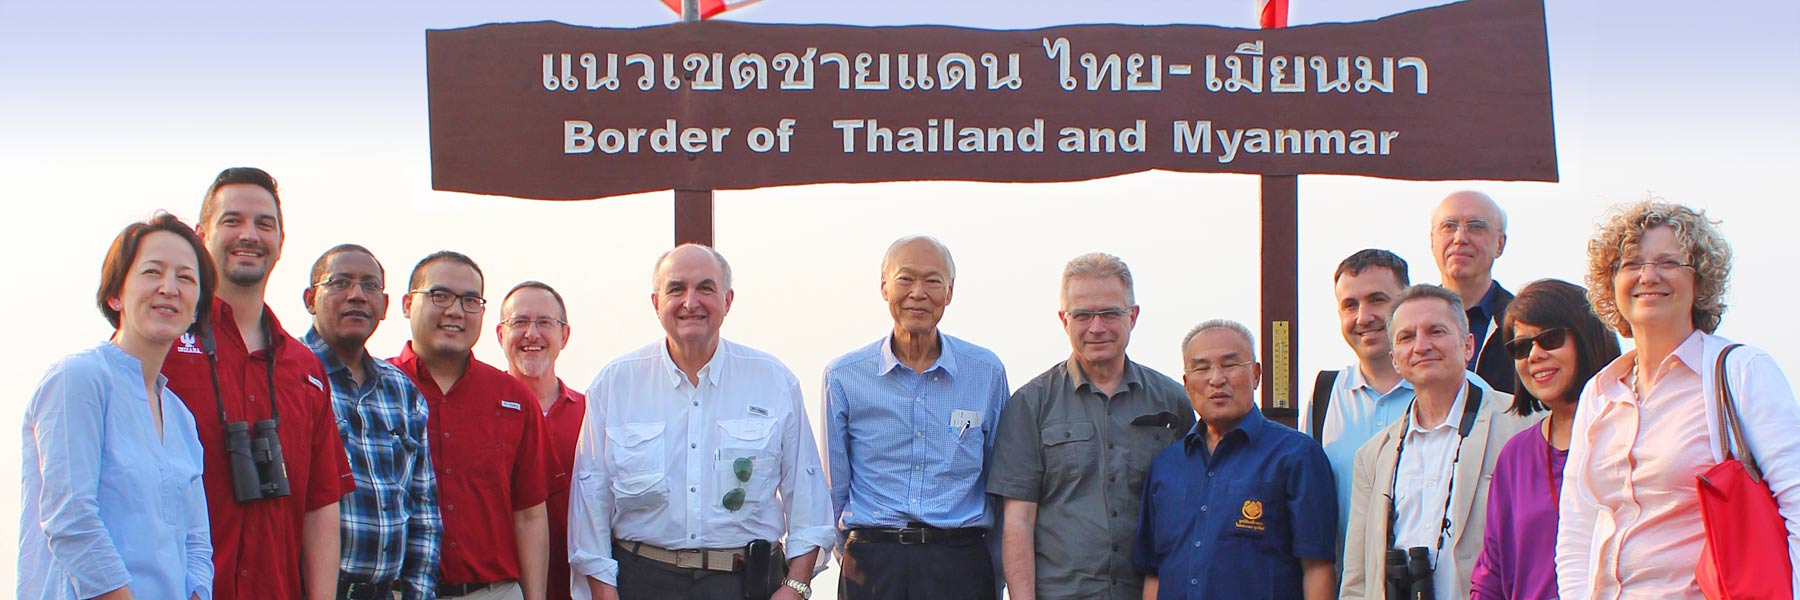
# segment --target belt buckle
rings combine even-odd
[[[675,550],[675,566],[688,569],[704,569],[706,563],[705,558],[704,551],[686,550]]]
[[[923,544],[926,543],[927,530],[922,528],[902,528],[897,531],[898,535],[898,542],[903,545]]]

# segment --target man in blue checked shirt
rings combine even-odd
[[[427,402],[404,372],[388,363],[369,356],[365,344],[387,312],[383,267],[368,250],[355,244],[343,244],[326,251],[313,265],[310,286],[303,291],[303,301],[315,320],[304,340],[320,360],[329,378],[337,425],[348,456],[357,490],[341,499],[341,553],[337,598],[347,600],[400,597],[405,600],[434,599],[442,524],[437,503],[436,482],[427,445]]]
[[[953,296],[955,265],[948,249],[936,239],[916,235],[893,242],[883,259],[880,289],[895,322],[892,334],[834,360],[824,371],[824,389],[831,496],[840,533],[842,572],[838,598],[851,600],[919,598],[989,600],[997,595],[996,577],[987,537],[996,515],[985,495],[985,459],[993,445],[995,424],[1010,392],[1003,366],[993,352],[939,332],[937,326]]]

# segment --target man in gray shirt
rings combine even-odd
[[[1092,252],[1069,261],[1062,276],[1060,316],[1074,349],[1070,359],[1055,365],[1016,391],[1001,412],[986,491],[1004,498],[1002,552],[1006,583],[1012,600],[1063,599],[1138,600],[1144,583],[1130,562],[1145,475],[1152,458],[1197,423],[1180,383],[1129,360],[1124,353],[1138,315],[1129,268],[1118,257]]]

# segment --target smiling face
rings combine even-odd
[[[303,303],[314,318],[314,328],[331,347],[361,347],[371,337],[385,316],[389,298],[385,291],[373,292],[363,289],[364,284],[384,289],[384,280],[381,268],[373,257],[358,251],[341,251],[331,256],[325,264],[321,277],[303,293]],[[332,283],[347,282],[349,286],[340,290]]]
[[[1620,258],[1621,266],[1615,268],[1613,284],[1615,301],[1621,315],[1634,331],[1668,329],[1693,329],[1693,310],[1695,299],[1695,272],[1691,267],[1681,266],[1666,269],[1656,264],[1690,263],[1688,255],[1671,227],[1657,226],[1644,230],[1636,248],[1627,248]],[[1628,263],[1641,263],[1641,267],[1632,269]]]
[[[1086,365],[1101,365],[1122,364],[1132,331],[1139,312],[1138,307],[1129,303],[1129,295],[1123,282],[1115,277],[1078,277],[1068,279],[1064,292],[1064,308],[1059,314],[1079,363]]]
[[[280,256],[284,239],[275,198],[266,189],[253,184],[239,183],[224,185],[216,190],[216,208],[208,222],[198,224],[197,233],[204,242],[220,276],[225,281],[241,287],[255,287],[264,283]]]
[[[567,341],[570,330],[561,306],[549,291],[534,287],[521,287],[503,302],[500,323],[496,328],[511,370],[519,375],[534,377],[554,374],[555,363]]]
[[[953,294],[953,282],[950,278],[948,262],[935,246],[924,240],[916,240],[899,247],[885,260],[881,292],[883,299],[887,301],[895,324],[896,332],[903,332],[916,336],[928,334],[937,327]]]
[[[1389,360],[1392,348],[1388,335],[1387,322],[1391,302],[1404,289],[1392,271],[1384,267],[1369,267],[1358,273],[1343,273],[1334,285],[1340,320],[1340,330],[1346,342],[1363,362]]]
[[[463,263],[450,260],[438,260],[419,269],[417,289],[446,292],[458,298],[447,306],[437,306],[427,292],[408,293],[403,300],[403,311],[410,321],[414,351],[419,354],[443,357],[460,356],[468,353],[478,340],[485,310],[466,311],[462,297],[480,297],[483,289],[483,280],[476,270]]]
[[[1192,406],[1209,429],[1223,432],[1234,427],[1254,408],[1256,387],[1260,380],[1260,365],[1254,361],[1254,351],[1249,342],[1236,332],[1225,328],[1213,328],[1200,331],[1183,347],[1184,371],[1183,382]]]
[[[1494,202],[1482,193],[1458,192],[1445,198],[1434,211],[1432,216],[1431,245],[1434,261],[1446,284],[1455,281],[1477,281],[1491,277],[1491,272],[1494,262],[1504,251],[1506,236],[1502,229],[1500,210]]]
[[[718,343],[723,322],[730,308],[734,293],[724,288],[722,267],[704,247],[690,246],[678,248],[664,258],[656,273],[655,282],[657,287],[651,298],[672,349],[709,353]]]
[[[1467,358],[1473,351],[1472,336],[1461,331],[1449,303],[1440,298],[1424,297],[1408,301],[1397,308],[1391,318],[1389,326],[1393,336],[1393,362],[1401,377],[1418,388],[1438,388],[1459,385],[1464,376]]]
[[[199,258],[187,240],[176,234],[166,231],[155,231],[140,239],[137,253],[125,275],[118,295],[108,299],[108,306],[119,312],[119,328],[116,336],[132,338],[130,342],[165,347],[175,341],[194,323],[200,290]]]
[[[1569,332],[1560,346],[1553,350],[1547,350],[1538,344],[1533,344],[1529,355],[1524,359],[1514,359],[1514,365],[1520,381],[1533,396],[1543,401],[1574,402],[1579,391],[1575,381],[1579,358],[1573,333]],[[1543,332],[1543,328],[1523,322],[1514,322],[1514,339],[1531,338]]]

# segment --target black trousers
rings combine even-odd
[[[839,600],[996,600],[995,577],[986,540],[978,538],[958,543],[902,544],[895,542],[848,541],[842,562],[839,586]]]
[[[738,573],[699,569],[687,569],[641,557],[615,543],[612,554],[619,564],[617,579],[620,600],[743,600],[742,574]]]

